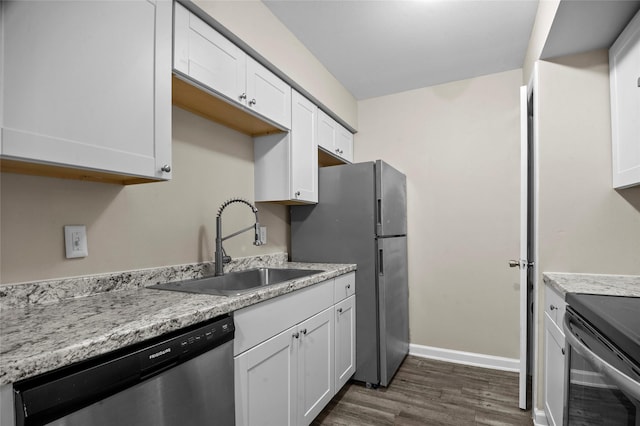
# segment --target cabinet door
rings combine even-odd
[[[544,354],[544,379],[545,403],[544,408],[549,426],[561,425],[563,421],[563,414],[565,379],[565,338],[558,326],[552,321],[548,314],[545,313],[545,336],[544,341],[545,345]]]
[[[288,129],[291,129],[291,87],[266,68],[251,58],[247,56],[247,106],[252,110]]]
[[[295,406],[298,380],[297,371],[298,347],[299,335],[296,329],[291,328],[236,357],[235,366],[236,426],[297,426]]]
[[[335,306],[335,392],[339,391],[355,372],[355,296],[351,296],[336,305]]]
[[[610,82],[612,125],[612,136],[613,188],[622,188],[640,184],[640,122],[638,118],[640,114],[640,13],[638,13],[610,49]]]
[[[311,102],[295,91],[292,91],[292,118],[291,141],[291,199],[304,202],[318,202],[318,170],[316,129],[318,108]]]
[[[340,125],[336,144],[336,148],[339,152],[340,157],[349,162],[353,162],[353,134],[346,129]]]
[[[298,360],[299,385],[298,390],[298,425],[308,425],[318,415],[334,395],[334,324],[333,317],[334,309],[331,307],[300,324],[298,328],[300,334]]]
[[[6,1],[2,3],[3,106],[1,153],[4,158],[162,179],[170,178],[170,174],[160,170],[171,161],[171,21],[172,3],[168,1],[112,2],[52,2]]]
[[[321,110],[319,110],[318,113],[317,135],[318,139],[317,140],[318,146],[333,154],[337,154],[335,151],[338,127],[338,123]]]
[[[246,105],[246,76],[247,56],[242,50],[180,4],[176,2],[175,7],[174,49],[174,69],[190,77],[215,92],[241,105]]]

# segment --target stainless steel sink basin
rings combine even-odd
[[[272,285],[322,272],[322,270],[292,269],[266,268],[259,268],[243,271],[231,272],[224,275],[183,281],[158,284],[147,287],[152,289],[167,290],[182,292],[210,294],[228,296],[237,295],[254,290],[257,288]]]

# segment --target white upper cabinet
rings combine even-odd
[[[159,0],[155,2],[2,1],[2,34],[0,48],[2,57],[2,131],[0,143],[3,170],[45,175],[129,183],[169,179],[171,166],[171,32],[172,2]]]
[[[262,117],[286,129],[291,128],[291,89],[289,85],[245,53],[245,52],[183,6],[177,3],[175,4],[174,53],[174,69],[199,85],[222,97],[233,104]],[[234,114],[228,112],[223,114]]]
[[[339,158],[344,161],[349,162],[353,162],[353,134],[343,127],[339,123],[319,109],[318,116],[318,146],[334,156]]]
[[[318,153],[316,132],[318,107],[297,92],[293,90],[292,97],[292,115],[291,132],[284,134],[273,134],[254,138],[254,155],[255,167],[254,171],[255,201],[268,202],[282,202],[291,204],[318,203]]]
[[[291,87],[266,68],[250,57],[247,57],[247,69],[246,102],[249,108],[261,115],[270,119],[286,128],[291,128]]]
[[[213,90],[238,104],[245,104],[247,56],[242,50],[181,5],[176,2],[175,6],[174,51],[174,69],[192,78],[201,84]]]
[[[613,188],[623,188],[640,184],[640,11],[621,34],[610,50],[609,55],[610,70],[612,129],[612,154]]]

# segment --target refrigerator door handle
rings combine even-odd
[[[384,258],[383,249],[379,249],[379,275],[383,276],[384,274],[384,269],[383,264],[384,266]]]
[[[380,227],[382,224],[382,202],[381,198],[378,198],[377,201],[377,223]]]

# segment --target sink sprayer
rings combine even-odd
[[[215,276],[219,276],[224,275],[223,265],[231,261],[231,257],[227,255],[222,245],[222,242],[228,239],[250,230],[254,228],[254,245],[259,246],[263,244],[260,238],[260,227],[258,217],[258,209],[251,203],[243,199],[238,198],[234,198],[226,201],[222,204],[218,210],[216,218],[215,260]],[[255,216],[255,223],[252,225],[224,237],[222,237],[222,228],[221,217],[222,213],[226,207],[234,203],[243,203],[250,207]]]

